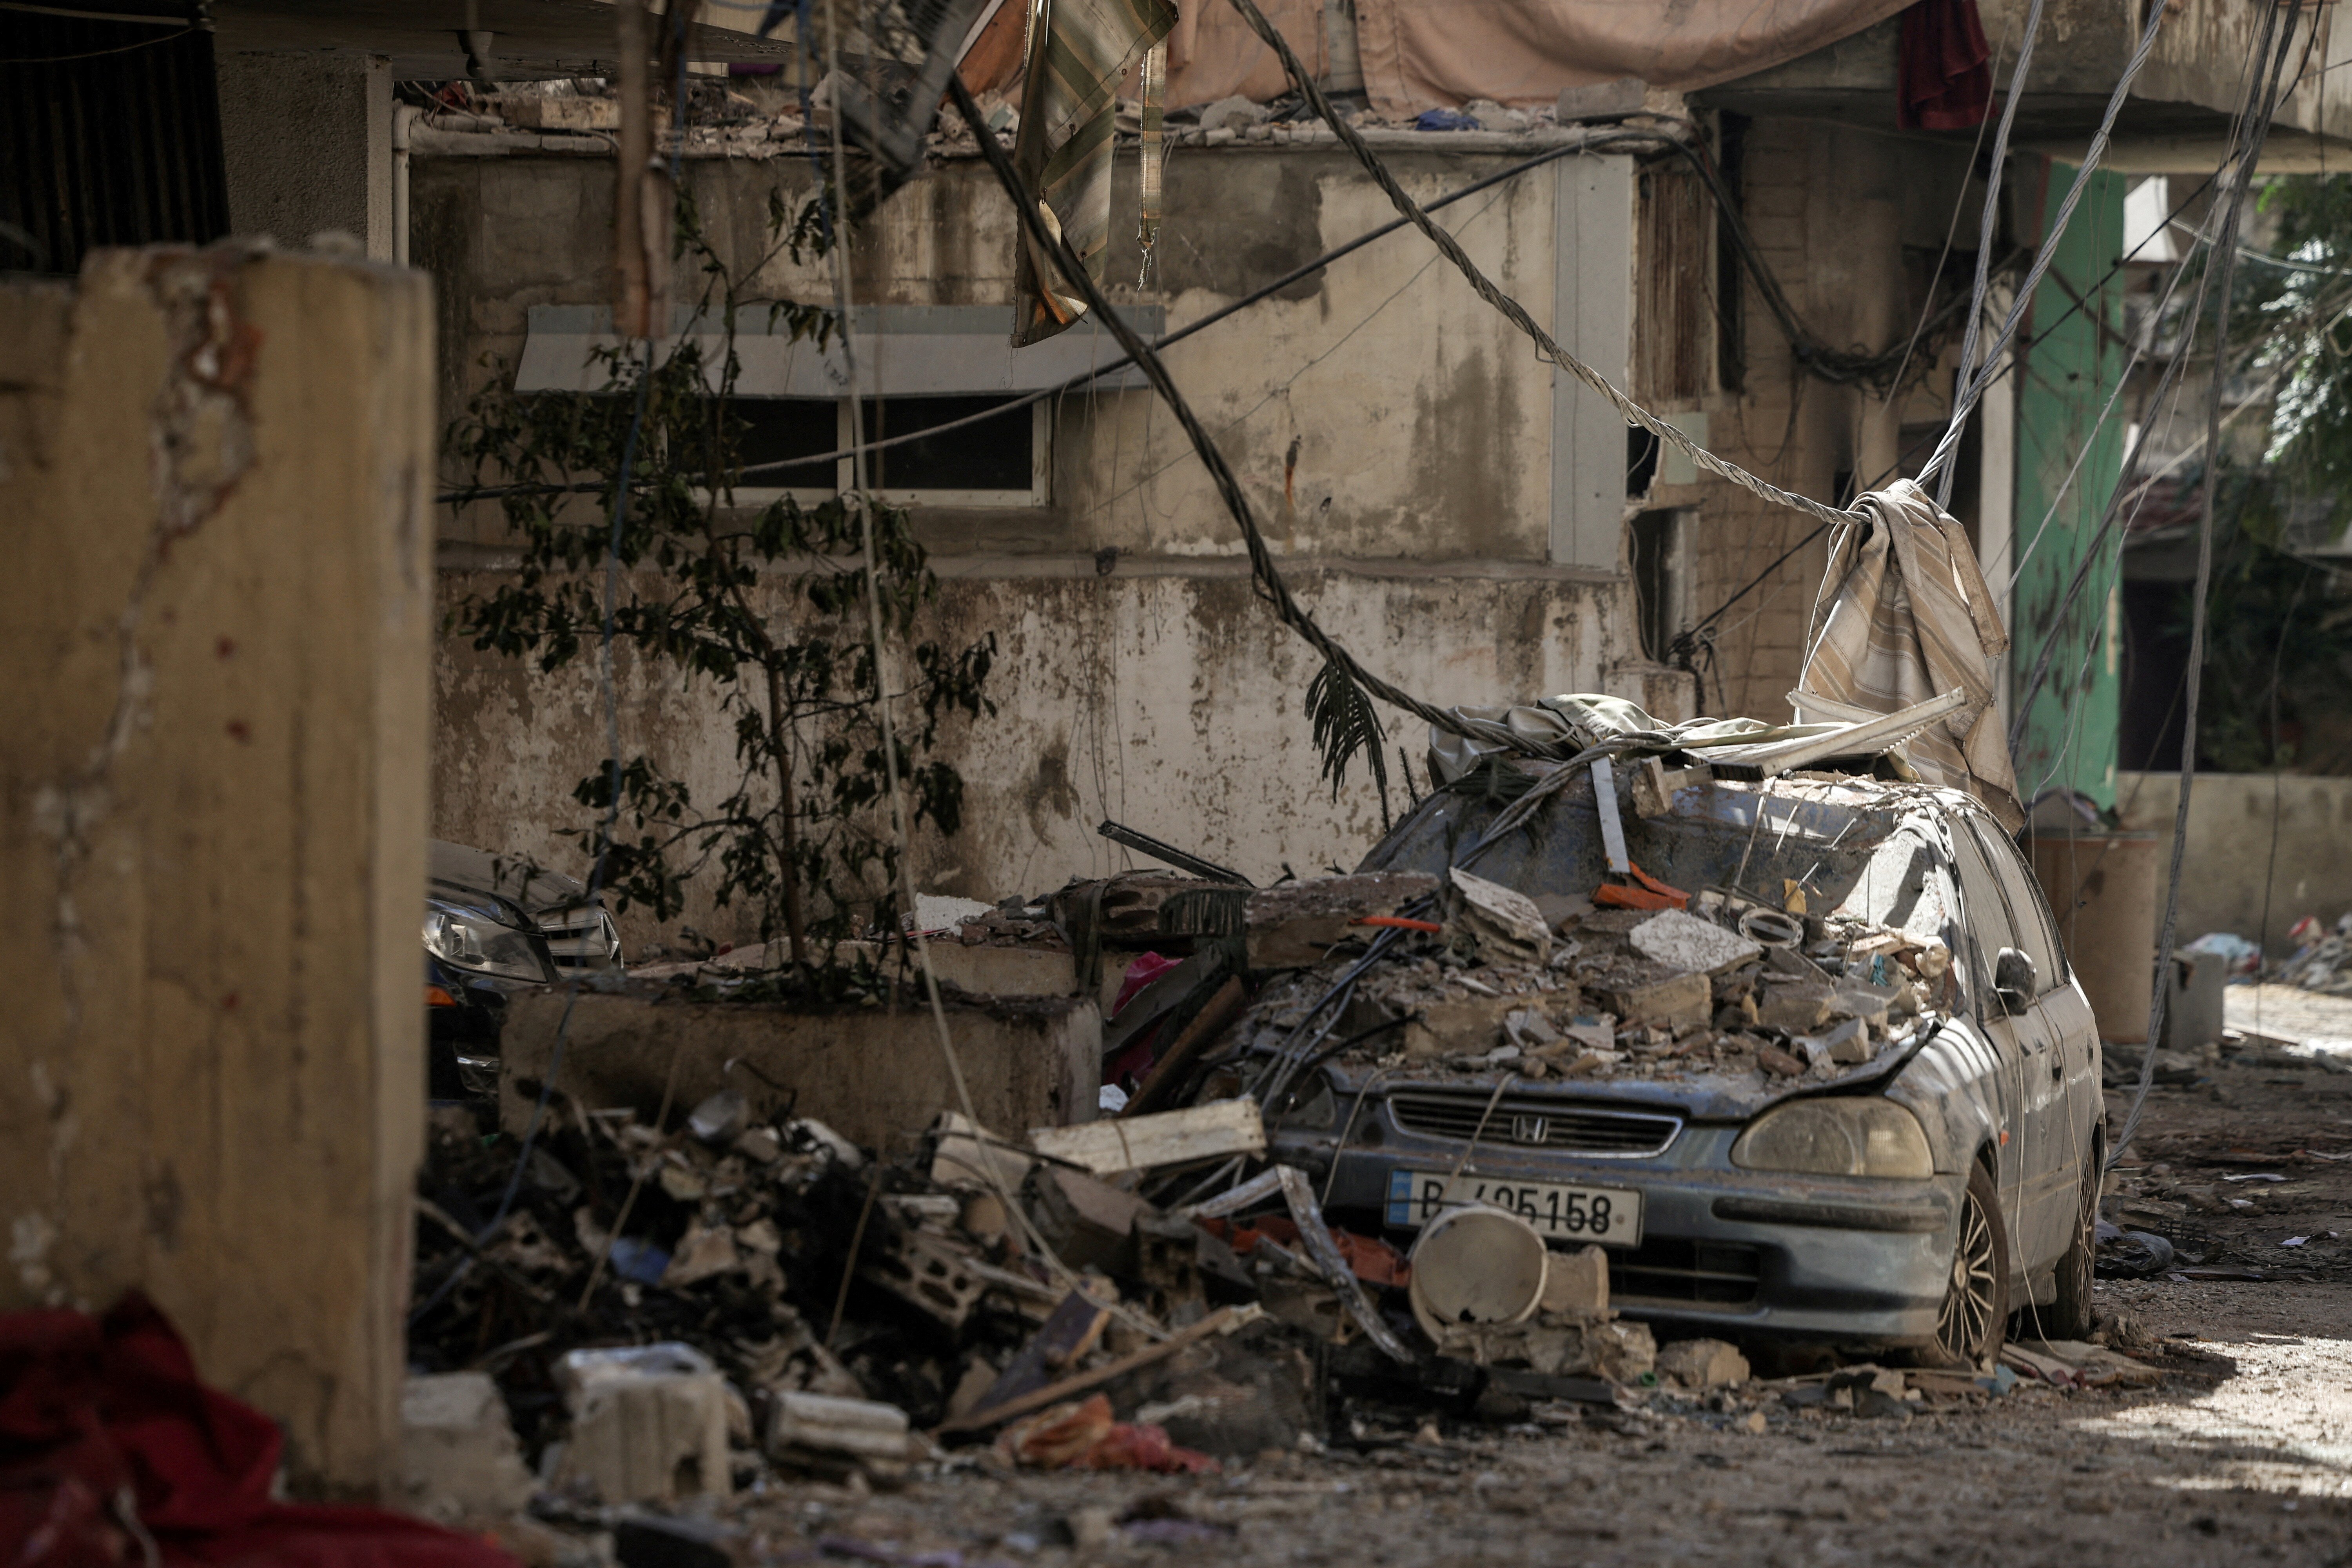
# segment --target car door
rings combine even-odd
[[[2001,1101],[2006,1113],[2000,1135],[1999,1174],[2013,1273],[2021,1277],[2046,1267],[2050,1258],[2050,1191],[2057,1176],[2051,1159],[2051,1141],[2042,1131],[2056,1095],[2048,1072],[2049,1044],[2043,1018],[2035,1005],[2015,1015],[2008,1013],[1993,989],[1995,964],[2001,948],[2021,946],[2007,896],[1966,814],[1954,814],[1953,847],[1961,900],[1961,921],[1970,1003],[1980,1028],[2000,1057]]]
[[[2011,855],[1997,826],[1969,813],[1964,815],[1963,885],[1965,898],[1971,875],[1983,884],[2001,912],[2006,936],[1996,945],[1988,936],[1979,946],[1986,977],[1982,1014],[2006,1021],[2016,1051],[2010,1066],[2018,1118],[2010,1133],[2021,1152],[2018,1227],[2012,1231],[2012,1258],[2020,1272],[2033,1273],[2047,1268],[2063,1247],[2075,1202],[2074,1164],[2064,1153],[2067,1127],[2063,1064],[2057,1036],[2040,1001],[2053,970],[2063,975],[2063,963],[2035,905],[2000,874]],[[2035,961],[2037,995],[2021,1013],[2008,1014],[1991,986],[1993,967],[2001,945],[2016,948]]]
[[[2058,925],[2029,866],[2013,841],[1993,826],[1980,821],[1975,825],[2005,892],[2020,946],[2035,959],[2039,984],[2036,1003],[2050,1051],[2042,1064],[2051,1095],[2039,1133],[2052,1142],[2046,1159],[2058,1175],[2053,1194],[2054,1245],[2062,1250],[2071,1237],[2080,1199],[2084,1163],[2095,1157],[2094,1129],[2104,1113],[2104,1098],[2098,1079],[2097,1031],[2087,999],[2074,981]]]

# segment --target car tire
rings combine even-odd
[[[2093,1331],[2095,1313],[2093,1296],[2096,1219],[2101,1171],[2104,1163],[2094,1143],[2093,1157],[2085,1167],[2076,1224],[2066,1251],[2056,1268],[2056,1298],[2049,1309],[2034,1309],[2043,1339],[2083,1340]]]
[[[1993,1177],[1980,1163],[1972,1166],[1961,1209],[1958,1234],[1933,1341],[1913,1353],[1915,1362],[1925,1367],[1971,1371],[1997,1358],[2004,1338],[2008,1310],[2009,1247]]]

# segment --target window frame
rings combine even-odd
[[[1025,489],[939,489],[887,487],[871,492],[878,500],[890,505],[964,510],[1043,508],[1051,504],[1052,438],[1051,398],[1043,398],[1027,405],[1031,428],[1031,485]],[[764,506],[782,498],[808,507],[856,489],[855,457],[835,459],[835,486],[827,489],[740,484],[732,492],[738,504]],[[834,398],[836,449],[846,449],[857,444],[858,435],[848,397]],[[738,393],[730,401],[742,402],[756,400]],[[860,398],[859,407],[876,399]]]

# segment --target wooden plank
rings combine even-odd
[[[942,1424],[936,1431],[942,1434],[982,1429],[1045,1407],[1163,1359],[1191,1344],[1217,1334],[1231,1332],[1265,1316],[1264,1308],[1254,1304],[1223,1308],[1160,1342],[1098,1367],[1034,1391],[1000,1405],[986,1405],[963,1416]]]
[[[1258,1106],[1243,1098],[1150,1115],[1031,1131],[1031,1146],[1038,1153],[1103,1175],[1235,1155],[1262,1155],[1267,1143]]]
[[[981,1398],[975,1408],[985,1411],[1010,1403],[1037,1390],[1085,1355],[1098,1340],[1110,1317],[1108,1308],[1080,1292],[1073,1289]]]
[[[1118,1115],[1130,1122],[1156,1112],[1163,1100],[1173,1097],[1193,1066],[1241,1013],[1247,1000],[1247,991],[1238,976],[1228,979],[1161,1056],[1130,1103]]]

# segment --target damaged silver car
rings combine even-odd
[[[2032,1303],[2045,1336],[2078,1337],[2089,1328],[2095,1208],[2104,1138],[2098,1033],[2032,875],[1994,818],[1964,793],[1879,778],[1815,773],[1742,781],[1705,768],[1581,769],[1559,781],[1559,763],[1496,761],[1421,803],[1360,868],[1436,878],[1443,921],[1383,934],[1372,962],[1337,948],[1259,1015],[1251,1078],[1267,1091],[1274,1158],[1311,1171],[1334,1224],[1404,1239],[1451,1205],[1493,1204],[1526,1217],[1555,1248],[1605,1247],[1613,1306],[1675,1334],[1784,1336],[1870,1350],[1907,1349],[1927,1364],[1978,1365],[1998,1352],[2011,1309]],[[1541,915],[1532,931],[1506,909],[1515,892]],[[1524,828],[1489,832],[1523,798]]]

